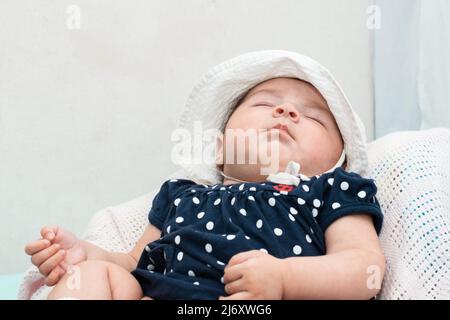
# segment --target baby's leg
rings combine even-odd
[[[71,272],[65,274],[49,294],[48,299],[71,298],[91,300],[95,299],[106,300],[137,300],[143,297],[142,289],[136,279],[128,271],[117,265],[103,261],[89,260],[81,263],[72,268]]]

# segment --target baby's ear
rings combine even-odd
[[[217,166],[221,169],[223,169],[223,163],[224,165],[223,156],[223,135],[222,135],[218,137],[217,136],[216,141],[215,158],[215,162]]]

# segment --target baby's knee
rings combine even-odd
[[[99,279],[103,279],[108,283],[113,299],[141,299],[143,295],[140,285],[131,273],[119,265],[105,261],[95,260],[87,260],[77,265],[79,268],[80,275],[85,277],[85,281],[91,282],[92,281],[98,281]]]
[[[113,266],[117,266],[109,262],[98,260],[86,260],[74,265],[69,267],[69,272],[70,272],[72,268],[72,271],[83,271],[90,272],[88,271],[99,272],[106,272]]]
[[[108,264],[102,261],[89,260],[73,265],[68,266],[65,273],[58,283],[59,285],[62,283],[75,283],[73,284],[89,281],[91,281],[94,277],[98,279],[107,278],[108,270]]]
[[[113,299],[118,298],[129,299],[139,299],[143,296],[140,288],[133,276],[127,271],[118,265],[104,261],[94,260],[88,260],[79,263],[68,268],[66,273],[49,295],[49,299],[68,296],[83,299]],[[119,284],[126,284],[125,289],[120,288]]]

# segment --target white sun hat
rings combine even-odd
[[[309,57],[293,52],[277,50],[270,50],[247,53],[222,63],[212,68],[204,75],[193,89],[188,99],[184,110],[180,117],[179,128],[186,130],[194,136],[195,126],[201,125],[202,131],[211,130],[219,130],[223,132],[227,121],[236,104],[250,89],[263,82],[271,79],[283,77],[296,78],[310,83],[318,90],[327,102],[330,109],[334,116],[344,141],[344,150],[346,161],[346,171],[357,173],[363,177],[367,177],[368,169],[368,162],[366,148],[366,135],[364,125],[352,108],[342,89],[330,72],[322,65]],[[199,164],[192,160],[180,164],[184,169],[187,176],[194,180],[205,181],[211,184],[221,183],[223,178],[219,169],[213,161],[203,161]],[[203,151],[210,152],[210,160],[215,158],[215,150],[211,147],[211,141],[202,140],[201,145]],[[197,146],[192,145],[192,154]],[[337,165],[342,164],[343,156]]]

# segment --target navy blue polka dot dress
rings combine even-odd
[[[225,294],[223,280],[224,267],[234,254],[255,249],[265,251],[278,258],[301,256],[317,256],[326,254],[324,232],[336,220],[347,215],[365,213],[372,216],[376,233],[380,233],[383,217],[376,195],[377,189],[372,179],[366,179],[355,173],[349,173],[338,167],[333,172],[314,177],[307,181],[303,181],[297,186],[282,185],[270,182],[254,183],[244,183],[229,185],[201,185],[189,180],[169,180],[165,182],[154,199],[149,215],[149,222],[162,231],[160,239],[148,244],[132,274],[136,277],[142,287],[144,294],[155,299],[216,299]]]

